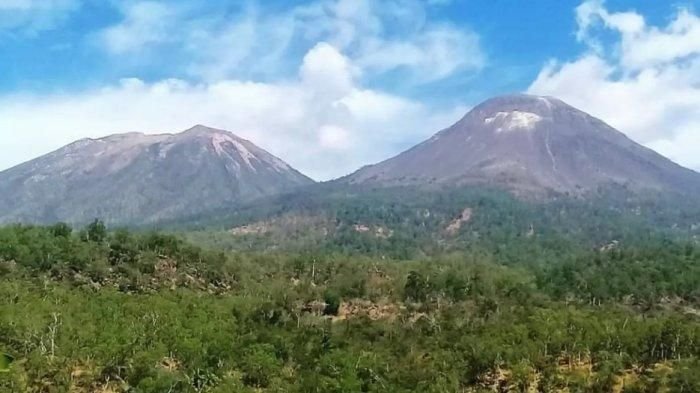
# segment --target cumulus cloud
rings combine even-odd
[[[284,82],[263,83],[234,79],[225,79],[208,83],[193,83],[178,79],[149,83],[136,79],[126,79],[113,86],[72,94],[0,96],[0,136],[5,152],[0,159],[0,169],[26,158],[42,154],[82,137],[96,137],[128,131],[163,132],[180,131],[199,123],[229,130],[260,145],[316,179],[328,179],[346,174],[365,164],[379,161],[446,126],[463,114],[465,108],[434,109],[410,100],[363,87],[351,61],[331,44],[322,42],[313,47],[304,57],[296,77]]]
[[[427,19],[426,13],[429,8],[437,5],[430,1],[420,0],[318,0],[278,12],[262,8],[262,3],[249,3],[233,13],[229,11],[224,12],[216,6],[199,6],[149,0],[126,3],[122,8],[123,19],[117,24],[105,29],[97,35],[105,49],[114,55],[130,55],[147,52],[160,51],[166,55],[175,53],[190,60],[183,66],[194,76],[215,80],[247,72],[255,74],[277,74],[290,65],[288,59],[291,53],[300,48],[309,49],[319,42],[328,42],[347,56],[357,67],[367,70],[370,75],[392,72],[403,72],[415,83],[426,83],[445,78],[464,70],[477,70],[484,66],[486,60],[479,43],[479,37],[465,26],[456,26],[447,22],[435,23]]]
[[[323,125],[319,131],[319,142],[321,147],[336,150],[349,150],[352,146],[351,135],[349,131],[341,127],[330,125]]]
[[[644,17],[636,12],[625,12],[611,13],[605,8],[603,0],[590,0],[581,4],[577,9],[577,20],[579,27],[577,34],[579,40],[587,43],[596,49],[603,50],[601,42],[595,38],[596,27],[600,24],[618,33],[620,40],[617,44],[617,56],[621,65],[626,69],[632,71],[638,71],[650,67],[669,64],[685,57],[697,55],[700,50],[700,19],[689,10],[681,8],[669,24],[661,27],[647,25]]]
[[[0,33],[7,32],[25,34],[34,34],[54,27],[63,20],[72,12],[78,9],[80,5],[80,0],[2,0],[0,3]]]
[[[310,87],[316,94],[320,94],[330,102],[346,95],[353,89],[354,81],[353,81],[356,71],[347,58],[340,53],[337,49],[326,43],[322,42],[307,53],[303,60],[300,72],[300,76],[302,81]]]
[[[577,7],[578,39],[588,45],[588,51],[574,61],[552,61],[543,68],[528,90],[535,94],[554,95],[608,122],[634,139],[689,167],[700,170],[700,18],[688,9],[680,8],[665,26],[650,25],[643,16],[635,12],[610,12],[601,0],[588,0]],[[616,37],[612,43],[602,37],[611,31]]]

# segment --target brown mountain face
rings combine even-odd
[[[603,122],[554,98],[520,95],[494,98],[478,105],[456,124],[409,150],[381,163],[363,168],[340,181],[355,184],[372,184],[385,186],[434,184],[445,185],[461,185],[478,184],[502,187],[521,195],[539,195],[551,193],[585,194],[609,185],[623,186],[635,191],[653,190],[683,193],[700,193],[700,174],[680,166],[649,149],[638,144]]]
[[[179,134],[146,135],[139,133],[120,134],[98,139],[86,139],[75,142],[54,152],[0,173],[0,222],[57,222],[83,223],[98,217],[112,224],[140,224],[192,215],[284,191],[314,182],[281,160],[250,142],[225,131],[197,126]]]

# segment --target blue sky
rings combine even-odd
[[[75,139],[129,131],[176,132],[198,123],[224,128],[251,140],[319,180],[333,178],[401,151],[447,126],[474,105],[491,96],[515,92],[554,95],[605,120],[633,138],[687,166],[700,170],[700,21],[697,10],[700,0],[673,2],[659,1],[603,0],[325,0],[303,1],[281,0],[251,1],[195,0],[0,0],[0,142],[9,153],[0,158],[0,170],[47,152]]]

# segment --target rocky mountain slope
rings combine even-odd
[[[0,173],[0,222],[57,222],[83,223],[98,217],[112,224],[140,224],[183,216],[227,206],[284,191],[314,182],[281,160],[250,142],[225,131],[197,126],[178,134],[145,135],[140,133],[119,134],[99,139],[83,139],[51,153]]]
[[[500,186],[518,194],[543,194],[556,193],[580,195],[611,185],[622,186],[633,191],[655,190],[682,193],[700,193],[700,174],[680,166],[649,149],[638,144],[603,122],[554,98],[521,95],[494,98],[478,105],[456,124],[409,150],[381,163],[364,168],[340,181],[352,184],[401,185],[422,185],[429,184],[456,185],[475,184]]]

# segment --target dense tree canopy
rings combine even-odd
[[[599,392],[700,391],[700,348],[700,248],[695,242],[658,236],[658,240],[599,248],[579,247],[569,242],[513,242],[506,248],[495,246],[471,247],[437,256],[397,259],[322,249],[294,253],[225,252],[203,249],[172,235],[152,232],[107,231],[99,220],[80,231],[61,224],[49,227],[11,226],[0,229],[0,354],[0,391],[35,392],[198,392],[363,392],[562,391]]]

